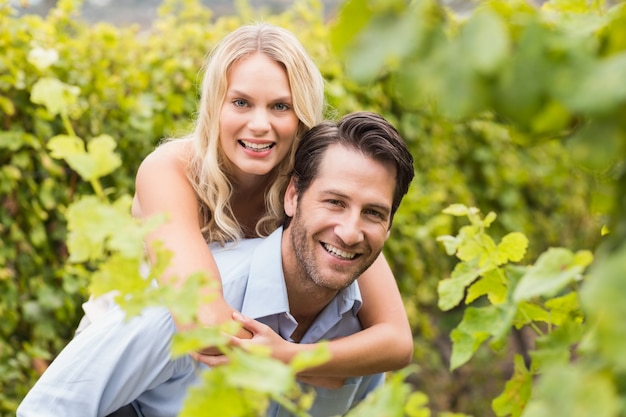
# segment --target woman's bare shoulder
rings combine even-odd
[[[173,165],[184,168],[190,159],[193,148],[193,142],[189,139],[177,139],[175,140],[167,141],[161,144],[155,149],[143,160],[140,168],[146,166],[146,167],[163,166],[163,164],[169,165]]]

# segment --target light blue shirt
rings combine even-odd
[[[94,416],[103,417],[131,402],[146,417],[172,417],[177,415],[182,406],[188,387],[198,382],[198,371],[207,368],[186,356],[172,360],[170,356],[170,340],[176,329],[169,312],[163,308],[147,309],[139,316],[126,321],[123,313],[116,305],[106,315],[89,326],[72,340],[54,361],[27,395],[18,409],[18,417],[87,417]],[[220,247],[212,244],[211,248],[220,272],[225,300],[233,307],[249,317],[260,320],[288,341],[297,324],[289,312],[289,306],[282,268],[281,245],[282,227],[265,239],[250,239]],[[357,314],[362,303],[357,282],[340,292],[319,315],[300,342],[309,343],[350,335],[362,329]],[[383,383],[384,374],[377,374],[363,377],[348,378],[344,386],[338,389],[315,388],[317,395],[310,413],[313,417],[324,417],[344,414],[370,392]],[[276,404],[271,404],[266,416],[277,417],[291,416],[286,410]]]

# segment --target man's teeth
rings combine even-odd
[[[270,149],[273,147],[273,143],[266,143],[262,144],[249,142],[242,140],[238,141],[246,148],[255,151],[265,151]]]
[[[338,257],[350,260],[351,259],[352,259],[357,255],[354,253],[346,252],[339,249],[328,244],[324,243],[323,245],[326,250],[332,254],[333,254]]]

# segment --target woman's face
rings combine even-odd
[[[256,53],[238,61],[231,66],[227,81],[227,90],[220,114],[220,143],[223,152],[232,165],[235,177],[242,180],[248,175],[265,176],[284,159],[292,147],[299,124],[299,120],[294,110],[290,87],[286,72],[282,65],[262,54]]]

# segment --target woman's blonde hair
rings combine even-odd
[[[257,236],[266,236],[279,226],[283,216],[283,198],[296,149],[302,134],[322,120],[324,109],[324,80],[319,70],[296,37],[288,30],[266,23],[260,23],[240,27],[226,36],[210,53],[205,64],[198,117],[193,135],[194,151],[189,166],[188,176],[198,196],[204,222],[202,231],[207,241],[223,243],[241,238],[245,234],[234,215],[230,203],[233,187],[223,152],[219,144],[219,115],[226,95],[228,72],[234,63],[252,54],[259,52],[279,63],[285,68],[291,90],[294,109],[300,123],[290,152],[270,174],[270,186],[265,195],[266,211],[256,225],[255,232]]]

